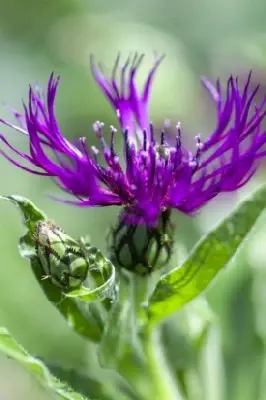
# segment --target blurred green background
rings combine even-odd
[[[194,136],[198,133],[208,134],[213,126],[215,114],[199,83],[199,77],[203,75],[214,79],[218,76],[226,78],[231,73],[242,75],[253,69],[255,81],[266,87],[266,2],[261,0],[201,0],[176,1],[172,0],[99,1],[71,0],[0,0],[0,101],[21,110],[22,98],[27,99],[28,84],[37,82],[41,87],[46,85],[49,74],[54,71],[62,76],[57,102],[57,113],[63,133],[68,136],[93,136],[91,125],[96,118],[115,125],[114,116],[110,107],[92,80],[89,67],[89,54],[93,53],[110,68],[118,51],[126,55],[131,51],[144,51],[147,55],[147,68],[154,50],[168,56],[159,71],[153,90],[151,105],[151,119],[160,126],[165,118],[181,122],[185,133]],[[266,355],[264,347],[266,335],[266,230],[263,221],[233,264],[217,278],[207,295],[212,308],[216,312],[215,323],[206,348],[206,361],[201,367],[206,400],[266,400]],[[87,368],[95,373],[95,356],[92,348],[88,347],[83,340],[71,331],[59,314],[45,299],[29,268],[27,261],[20,258],[17,249],[18,238],[21,233],[20,217],[16,209],[3,201],[0,207],[0,283],[0,325],[6,326],[18,341],[32,353],[77,368]],[[19,194],[31,199],[72,236],[91,234],[92,243],[105,251],[106,245],[103,233],[116,221],[117,209],[78,209],[52,201],[46,195],[58,191],[51,180],[30,175],[14,167],[0,157],[0,178],[1,194]],[[179,215],[175,216],[177,227],[176,235],[177,255],[181,260],[200,236],[227,214],[246,193],[252,190],[266,176],[263,172],[252,183],[232,198],[221,198],[208,206],[193,220]],[[0,400],[49,399],[38,384],[11,361],[1,357],[0,362]],[[1,128],[17,147],[26,148],[27,144],[17,133]],[[1,115],[8,118],[8,112],[3,104]],[[145,76],[145,67],[140,75]],[[174,259],[173,268],[178,263]]]

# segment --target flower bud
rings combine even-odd
[[[49,221],[41,221],[38,225],[34,236],[36,251],[36,255],[44,273],[43,279],[50,279],[53,284],[67,291],[79,287],[86,278],[87,276],[89,266],[89,262],[86,256],[86,248],[84,244],[76,241],[66,234],[57,226],[53,222],[48,220]]]
[[[116,265],[137,273],[143,275],[148,274],[166,265],[169,261],[172,254],[173,244],[173,235],[174,227],[170,220],[170,211],[168,210],[161,213],[157,227],[150,227],[145,224],[135,225],[128,224],[121,219],[118,224],[111,232],[109,237],[111,242],[110,245],[110,257],[112,262]]]

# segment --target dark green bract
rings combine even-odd
[[[119,268],[123,268],[140,275],[148,275],[157,270],[161,269],[169,263],[172,253],[174,244],[173,239],[174,227],[171,221],[171,212],[168,210],[161,213],[157,227],[150,227],[144,224],[134,225],[126,223],[122,218],[117,225],[110,231],[110,257],[113,263]]]

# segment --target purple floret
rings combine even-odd
[[[0,135],[1,142],[21,159],[18,161],[3,150],[0,151],[11,163],[31,173],[53,177],[64,191],[73,195],[76,199],[63,201],[82,206],[100,206],[119,205],[124,208],[124,219],[131,224],[145,223],[155,227],[162,211],[175,208],[190,215],[219,193],[233,191],[244,185],[256,171],[259,159],[265,156],[266,132],[260,127],[266,113],[266,97],[259,105],[255,106],[255,97],[260,87],[250,89],[251,72],[248,76],[244,88],[240,90],[237,78],[229,77],[224,95],[219,80],[215,86],[205,79],[201,80],[217,108],[217,120],[215,129],[203,143],[199,135],[195,136],[195,149],[191,151],[182,144],[180,123],[176,125],[175,144],[168,145],[164,129],[158,139],[154,133],[153,127],[149,120],[148,107],[152,82],[163,57],[156,58],[141,92],[136,87],[136,74],[143,57],[136,55],[120,67],[118,56],[111,77],[106,76],[102,69],[91,59],[92,71],[97,83],[116,111],[120,125],[119,132],[111,126],[108,145],[104,139],[102,122],[96,121],[92,128],[100,140],[100,149],[88,146],[86,138],[82,136],[75,145],[63,136],[55,116],[55,102],[59,79],[51,75],[48,84],[46,96],[43,96],[39,89],[30,88],[28,105],[24,105],[24,113],[13,112],[17,125],[1,120],[6,125],[27,136],[29,141],[29,154],[22,152],[11,145],[4,135]],[[122,135],[124,146],[123,160],[120,159],[114,145],[114,135]],[[100,163],[98,155],[100,151],[105,161]]]

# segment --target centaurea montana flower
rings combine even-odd
[[[100,88],[107,97],[117,114],[119,120],[121,133],[111,126],[110,145],[106,143],[103,133],[103,123],[97,121],[93,127],[100,141],[104,163],[100,162],[98,156],[99,150],[94,147],[89,148],[86,137],[80,137],[77,144],[73,144],[63,136],[55,115],[55,102],[59,79],[51,75],[48,84],[46,96],[38,89],[30,87],[28,104],[24,106],[24,113],[12,112],[18,123],[16,126],[2,119],[2,123],[27,136],[29,141],[29,154],[25,153],[12,146],[4,134],[0,135],[1,142],[20,157],[21,161],[17,161],[2,149],[0,153],[15,165],[33,174],[54,177],[59,186],[65,191],[73,195],[77,199],[65,201],[81,206],[103,206],[118,205],[124,207],[123,216],[128,223],[135,224],[144,223],[151,227],[155,227],[162,212],[173,209],[189,214],[198,210],[219,193],[233,191],[244,185],[255,172],[259,161],[265,154],[266,131],[262,130],[261,123],[266,113],[266,98],[255,107],[254,100],[259,87],[250,90],[251,72],[248,76],[245,84],[241,90],[237,78],[229,77],[224,95],[219,81],[214,85],[205,79],[201,80],[216,107],[217,113],[216,127],[204,142],[197,134],[195,151],[187,149],[182,143],[180,123],[176,127],[175,144],[168,144],[164,130],[158,140],[149,119],[148,108],[152,82],[163,57],[156,58],[146,80],[142,91],[138,90],[136,84],[136,74],[144,55],[136,55],[120,67],[120,61],[118,56],[111,77],[106,76],[101,68],[91,58],[91,66],[94,77]],[[123,136],[124,160],[120,160],[114,145],[114,136],[118,134]]]

